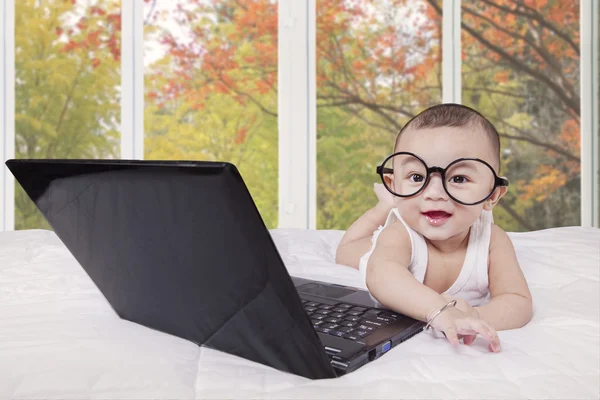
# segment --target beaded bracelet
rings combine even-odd
[[[457,300],[452,300],[442,307],[436,310],[434,314],[427,321],[427,325],[422,329],[425,330],[429,329],[431,324],[436,317],[448,307],[451,306],[455,306],[457,302]]]

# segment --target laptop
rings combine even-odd
[[[60,238],[121,318],[212,348],[312,379],[331,378],[349,373],[382,356],[392,348],[422,331],[424,323],[383,308],[375,302],[366,291],[351,287],[290,276],[239,172],[233,164],[224,162],[108,160],[50,160],[7,160],[6,165]]]

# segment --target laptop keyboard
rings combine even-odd
[[[392,312],[374,308],[361,307],[346,303],[340,303],[333,305],[316,302],[302,299],[305,310],[313,323],[314,328],[319,332],[326,334],[343,338],[354,341],[359,341],[396,320],[400,315]]]

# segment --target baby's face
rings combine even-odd
[[[465,206],[452,200],[445,191],[442,183],[442,179],[439,173],[433,173],[428,184],[421,192],[414,196],[406,198],[396,197],[396,203],[402,217],[409,226],[430,240],[436,241],[449,239],[465,233],[478,218],[486,202],[477,205]],[[459,158],[480,158],[497,169],[497,158],[493,153],[493,147],[485,132],[481,128],[461,127],[440,127],[434,128],[413,130],[409,129],[400,137],[396,151],[411,152],[422,158],[429,167],[437,166],[445,168],[453,161]]]

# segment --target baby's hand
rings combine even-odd
[[[468,316],[476,318],[480,318],[480,316],[478,312],[475,308],[471,306],[463,299],[454,298],[451,296],[446,295],[442,295],[446,301],[449,301],[456,300],[457,302],[455,306],[457,308],[461,311],[468,315]]]
[[[490,351],[497,352],[501,351],[499,338],[494,328],[487,322],[479,318],[470,316],[466,313],[455,307],[448,307],[432,321],[431,327],[436,330],[443,332],[450,343],[457,346],[459,343],[459,336],[463,338],[463,342],[468,345],[472,344],[478,334],[488,341]]]
[[[378,205],[390,209],[395,206],[394,199],[394,195],[387,190],[383,184],[379,183],[375,183],[373,189],[379,201]]]

